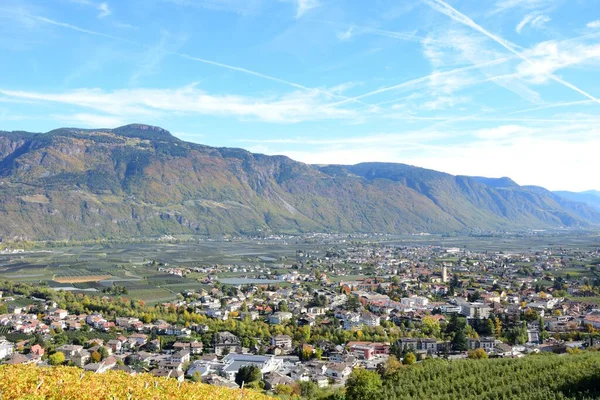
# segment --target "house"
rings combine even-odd
[[[73,364],[79,367],[82,367],[89,362],[91,356],[90,352],[86,350],[83,350],[73,355],[70,360]]]
[[[186,372],[186,375],[191,376],[198,375],[203,378],[207,376],[216,372],[222,367],[221,363],[217,361],[201,360],[196,360],[189,366]]]
[[[268,319],[270,324],[281,324],[291,319],[293,315],[291,312],[285,312],[279,311],[281,312],[276,312],[270,315]]]
[[[594,312],[585,316],[583,320],[583,325],[590,325],[595,328],[600,328],[600,313],[596,312]]]
[[[30,352],[29,354],[34,358],[41,361],[42,356],[45,354],[45,351],[43,347],[38,344],[36,344],[31,347]],[[1,344],[0,346],[1,348]],[[0,354],[1,356],[1,352]]]
[[[369,327],[375,327],[380,325],[380,317],[370,313],[365,313],[360,316],[360,323],[361,323]]]
[[[246,312],[242,312],[240,315],[241,319],[243,320],[247,318],[248,318],[253,321],[258,319],[259,317],[259,313],[255,311],[250,311]]]
[[[225,331],[226,332],[219,332],[214,335],[213,340],[214,347],[214,351],[216,355],[221,356],[227,353],[235,352],[241,347],[241,343],[240,339],[236,336],[229,332]]]
[[[266,374],[264,378],[265,388],[267,390],[271,390],[275,389],[279,385],[286,385],[290,386],[295,384],[295,380],[287,376],[277,372],[271,372]]]
[[[159,369],[155,369],[150,372],[153,376],[158,377],[172,378],[175,379],[179,382],[183,382],[185,377],[183,371],[179,370],[171,370],[163,369],[157,368]]]
[[[464,302],[460,304],[461,308],[461,314],[469,319],[473,319],[475,318],[480,319],[484,319],[489,317],[491,310],[491,308],[483,303],[479,302],[467,303],[469,302]]]
[[[186,363],[190,361],[190,352],[187,350],[182,350],[169,355],[168,361],[176,363]]]
[[[92,363],[88,364],[83,367],[85,371],[93,372],[99,374],[103,373],[111,369],[116,366],[117,361],[115,357],[109,357],[104,360],[100,362],[96,363]]]
[[[271,345],[275,346],[275,347],[288,350],[292,348],[292,339],[290,336],[286,335],[276,335],[271,338]]]
[[[470,338],[468,340],[469,348],[472,349],[476,349],[481,348],[485,350],[487,352],[489,352],[493,350],[495,346],[495,338],[491,337],[483,337],[478,339]]]
[[[350,352],[358,359],[365,360],[369,360],[373,359],[375,355],[375,351],[373,347],[371,346],[361,344],[357,344],[350,347]]]
[[[402,351],[413,352],[421,351],[425,352],[429,354],[436,354],[441,352],[446,349],[446,342],[439,342],[435,339],[431,338],[400,338],[397,344]]]
[[[107,346],[111,349],[113,353],[118,353],[121,351],[122,347],[122,342],[116,339],[112,339],[107,342]]]
[[[0,340],[0,359],[3,359],[8,357],[12,355],[14,351],[14,344],[8,341],[3,337],[1,337]]]
[[[55,350],[59,351],[57,352],[61,352],[65,355],[65,359],[69,362],[72,358],[72,357],[84,350],[83,346],[77,345],[67,345],[69,344],[61,346]]]
[[[258,355],[236,354],[231,353],[225,356],[222,361],[223,363],[222,374],[231,381],[235,380],[235,377],[240,368],[244,366],[254,365],[260,369],[262,374],[264,374],[277,371],[283,367],[283,360],[279,358],[275,358],[274,356],[262,356]]]
[[[203,345],[202,342],[196,341],[192,341],[194,342],[176,342],[173,346],[175,350],[185,350],[189,351],[192,355],[202,354],[203,349]]]
[[[331,378],[338,380],[342,380],[348,377],[352,371],[352,368],[348,365],[344,363],[327,363],[326,375]]]

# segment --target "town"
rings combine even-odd
[[[204,265],[182,267],[158,262],[147,263],[148,268],[182,277],[198,274],[205,287],[179,293],[176,300],[151,305],[127,295],[127,290],[115,283],[108,294],[58,290],[45,286],[6,281],[1,283],[0,330],[0,357],[6,364],[71,365],[99,374],[109,370],[120,370],[131,374],[148,373],[181,381],[185,379],[234,388],[247,384],[279,394],[291,393],[292,387],[341,388],[356,367],[375,371],[395,361],[409,365],[430,358],[448,359],[502,357],[517,358],[540,352],[571,353],[600,346],[600,273],[600,249],[590,250],[554,248],[519,252],[473,251],[457,247],[392,245],[384,243],[358,242],[341,247],[332,246],[325,252],[295,251],[295,259],[287,258],[275,266],[265,267],[254,259],[243,265]],[[245,276],[219,280],[218,273],[234,271]]]

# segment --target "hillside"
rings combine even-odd
[[[120,238],[185,233],[205,234],[275,232],[306,232],[313,231],[410,233],[569,227],[584,228],[600,224],[600,211],[581,203],[572,202],[543,189],[499,184],[479,178],[456,176],[401,164],[368,163],[351,166],[312,166],[281,156],[267,156],[231,148],[215,148],[181,141],[162,128],[135,124],[113,129],[84,130],[75,128],[64,128],[41,134],[22,132],[0,132],[0,234],[4,240],[23,239],[91,239],[99,237]]]
[[[272,398],[251,390],[235,390],[197,383],[185,383],[179,384],[175,379],[156,378],[149,374],[141,374],[133,377],[123,372],[108,371],[102,374],[83,373],[81,369],[74,367],[37,367],[33,365],[2,365],[0,369],[0,393],[3,400],[31,399],[62,400],[97,400],[124,399],[223,400],[239,399],[250,400],[267,400]]]
[[[580,192],[558,191],[553,192],[559,196],[569,201],[573,201],[583,203],[600,210],[600,192],[591,190],[593,191]]]

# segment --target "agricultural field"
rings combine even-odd
[[[297,252],[323,258],[328,249],[344,250],[360,243],[384,244],[391,246],[435,246],[464,248],[476,251],[501,251],[506,253],[555,247],[588,249],[597,248],[600,242],[598,236],[572,233],[558,237],[552,235],[524,237],[509,236],[503,237],[444,237],[440,235],[375,236],[371,237],[350,238],[339,236],[279,238],[275,239],[255,239],[245,238],[214,240],[186,238],[181,242],[113,243],[98,245],[36,248],[18,253],[0,253],[0,279],[5,279],[47,285],[57,290],[96,292],[111,295],[110,288],[114,286],[126,287],[128,296],[152,303],[170,301],[183,291],[207,288],[206,273],[194,271],[183,277],[159,271],[159,267],[187,269],[192,268],[211,268],[217,266],[239,266],[239,268],[221,268],[210,278],[242,280],[259,278],[258,271],[265,268],[278,275],[290,273],[288,266],[296,262]],[[343,266],[347,274],[330,277],[333,282],[355,279],[370,275],[368,269],[359,270],[356,265]],[[556,275],[589,276],[589,265],[572,265],[567,269],[558,271]],[[455,257],[449,256],[446,261],[456,261]],[[300,270],[305,273],[312,271]]]

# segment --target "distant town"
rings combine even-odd
[[[181,381],[188,379],[228,387],[239,387],[241,374],[250,368],[260,372],[256,385],[274,393],[285,393],[285,388],[305,381],[319,388],[341,388],[356,367],[376,371],[392,359],[410,365],[432,357],[448,359],[502,357],[519,358],[536,352],[570,353],[600,346],[600,273],[600,249],[554,248],[518,252],[472,251],[460,247],[406,246],[382,243],[356,242],[313,253],[304,247],[266,267],[261,261],[234,265],[180,265],[147,259],[145,267],[163,275],[194,276],[203,288],[181,291],[173,301],[154,303],[137,299],[116,281],[103,292],[68,290],[6,280],[2,284],[0,359],[6,364],[71,365],[99,374],[115,369],[131,374],[148,373]],[[27,254],[25,250],[11,249],[3,254]],[[234,278],[216,278],[227,273],[236,273]]]

